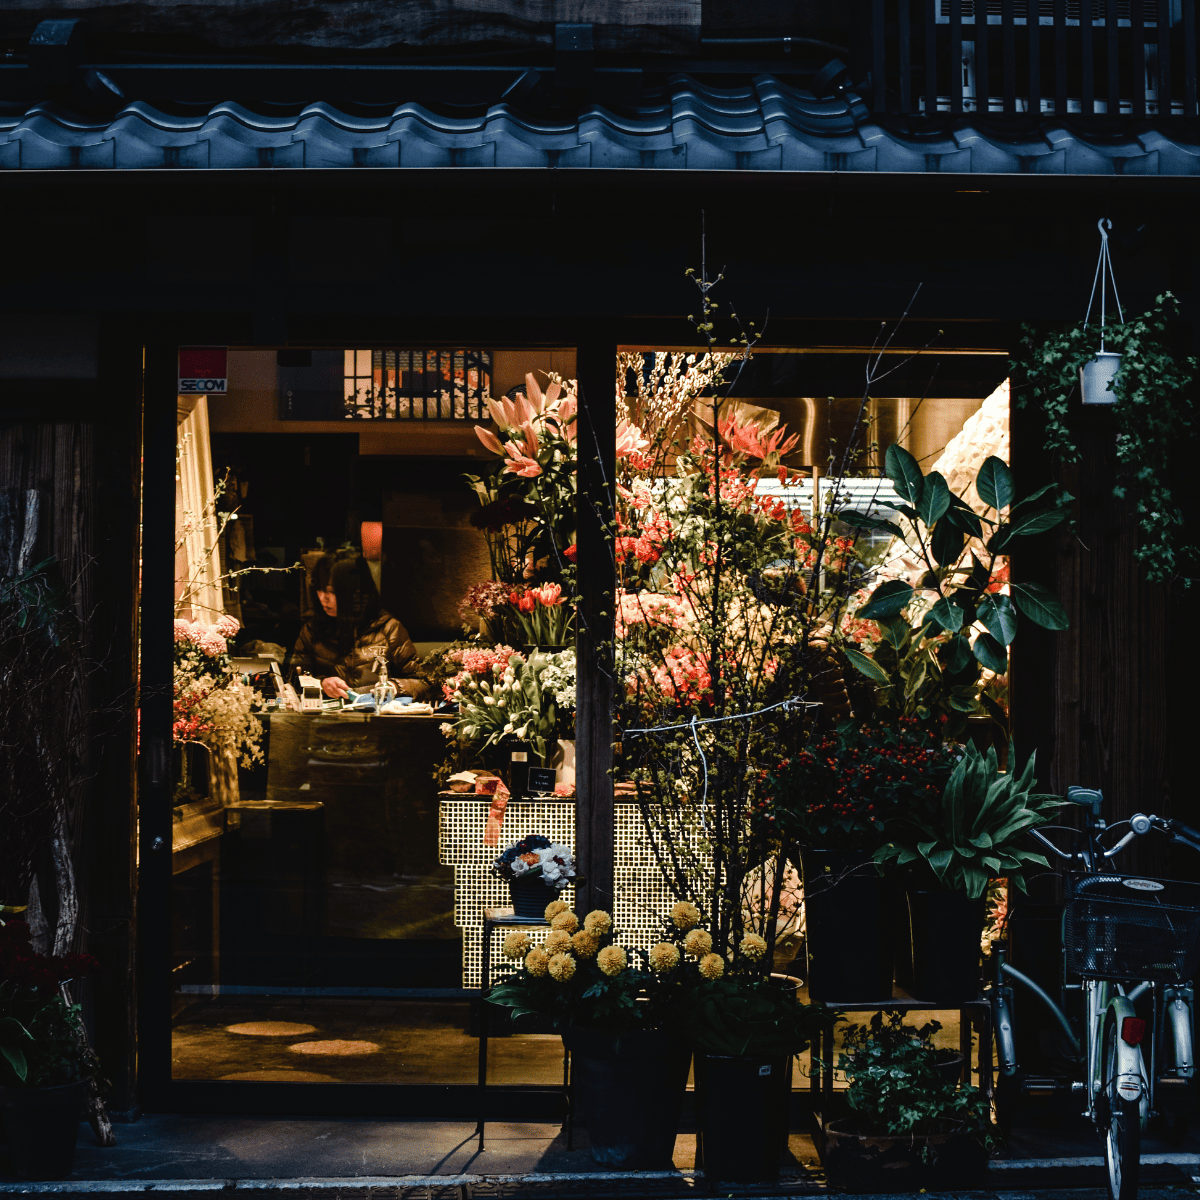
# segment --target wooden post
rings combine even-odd
[[[579,890],[581,912],[591,908],[612,909],[614,881],[614,813],[611,769],[613,764],[612,725],[613,685],[610,649],[616,579],[612,548],[603,527],[613,516],[616,339],[605,330],[594,332],[577,349],[577,375],[580,399],[578,431],[578,622],[576,740],[577,758],[576,855],[586,882]]]

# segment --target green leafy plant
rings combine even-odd
[[[1133,497],[1140,538],[1135,554],[1149,582],[1167,582],[1196,571],[1198,556],[1196,545],[1186,536],[1184,515],[1173,493],[1168,466],[1170,451],[1193,425],[1193,396],[1197,359],[1174,354],[1168,340],[1168,324],[1178,317],[1178,301],[1166,291],[1146,313],[1123,324],[1104,327],[1105,348],[1123,356],[1111,388],[1116,426],[1116,455],[1119,468],[1113,490],[1116,497]],[[1102,342],[1099,325],[1084,323],[1042,337],[1027,325],[1018,355],[1011,365],[1017,407],[1038,409],[1044,417],[1044,444],[1064,465],[1078,461],[1079,451],[1075,426],[1080,368],[1094,357]]]
[[[818,1006],[804,1005],[796,1001],[789,988],[775,980],[734,976],[707,982],[681,996],[680,1026],[695,1046],[709,1053],[728,1056],[766,1056],[798,1053],[806,1048],[820,1023],[829,1019]]]
[[[843,1051],[837,1065],[846,1073],[850,1085],[845,1096],[861,1133],[877,1135],[924,1135],[976,1129],[984,1137],[988,1126],[988,1102],[983,1093],[947,1078],[942,1069],[943,1055],[932,1042],[941,1025],[934,1020],[919,1028],[904,1024],[901,1012],[874,1014],[868,1025],[850,1025],[843,1030]]]
[[[968,742],[934,810],[925,814],[915,813],[875,855],[877,862],[894,862],[901,867],[916,863],[927,868],[947,890],[963,892],[972,900],[983,897],[991,880],[1006,876],[1012,886],[1025,890],[1023,872],[1032,864],[1049,866],[1043,855],[1021,848],[1021,840],[1028,830],[1049,820],[1050,810],[1064,803],[1053,795],[1033,793],[1035,756],[1031,754],[1023,770],[1017,773],[1015,749],[1009,744],[1009,773],[1000,772],[994,747],[984,756]]]
[[[900,446],[892,445],[886,453],[886,471],[902,500],[896,510],[908,527],[853,510],[839,514],[851,526],[887,531],[916,550],[926,568],[917,585],[901,578],[881,582],[853,616],[877,623],[880,637],[872,655],[848,646],[843,649],[852,666],[878,686],[877,706],[893,718],[911,717],[941,725],[945,737],[960,735],[970,715],[985,711],[1007,724],[980,689],[981,668],[1004,675],[1008,668],[1008,647],[1017,635],[1021,615],[1046,629],[1061,630],[1068,626],[1067,614],[1048,588],[1033,582],[1010,583],[1008,596],[994,589],[997,567],[1019,539],[1047,531],[1066,519],[1071,497],[1054,484],[1017,500],[1009,467],[994,455],[983,462],[974,484],[985,509],[981,514],[952,492],[940,472],[923,473],[915,458]]]

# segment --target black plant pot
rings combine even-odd
[[[828,1185],[832,1190],[859,1193],[916,1193],[922,1190],[976,1189],[983,1186],[988,1152],[981,1136],[972,1131],[927,1135],[874,1136],[855,1132],[850,1121],[830,1123],[825,1132],[825,1145],[822,1160]]]
[[[665,1032],[641,1030],[615,1035],[586,1029],[570,1029],[563,1033],[564,1046],[571,1052],[574,1101],[579,1122],[587,1127],[593,1160],[606,1168],[624,1170],[666,1170],[672,1167],[675,1142],[691,1057],[690,1046]]]
[[[985,913],[986,899],[971,900],[962,892],[911,890],[908,895],[913,967],[913,993],[917,999],[954,1004],[976,999],[980,989],[980,941]]]
[[[743,1183],[772,1182],[778,1175],[781,1155],[786,1142],[790,1113],[790,1056],[732,1057],[697,1051],[695,1065],[698,1138],[700,1157],[706,1180]]]
[[[892,998],[894,942],[886,901],[886,886],[875,864],[862,856],[843,852],[806,849],[801,852],[804,881],[806,944],[808,959],[808,985],[810,998],[825,1001],[884,1001]]]
[[[546,907],[560,895],[558,889],[545,881],[543,875],[539,874],[531,878],[520,878],[510,881],[509,886],[510,894],[515,916],[522,917],[543,918]]]
[[[0,1087],[0,1113],[13,1169],[20,1178],[30,1180],[58,1180],[67,1178],[72,1174],[78,1129],[87,1086],[85,1081],[41,1089]]]

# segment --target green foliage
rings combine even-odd
[[[1053,484],[1021,500],[1016,499],[1008,465],[989,456],[977,474],[976,489],[987,508],[979,514],[951,491],[938,471],[924,476],[915,457],[895,444],[886,453],[886,471],[904,502],[897,509],[910,528],[894,528],[924,560],[923,588],[937,592],[930,604],[909,582],[893,579],[881,583],[854,615],[878,623],[881,638],[870,656],[846,647],[849,663],[878,687],[877,706],[890,719],[915,718],[950,740],[963,736],[969,715],[987,712],[1006,728],[1004,713],[981,692],[981,667],[1003,676],[1008,670],[1008,646],[1016,639],[1020,615],[1047,629],[1066,628],[1066,613],[1050,591],[1036,582],[1010,585],[1011,598],[991,591],[998,557],[1008,554],[1016,540],[1044,532],[1066,519],[1071,497]],[[856,528],[878,524],[857,512],[842,512],[841,519]],[[973,549],[964,560],[968,539],[984,541],[984,563]],[[979,634],[973,628],[978,620],[988,632]]]
[[[969,742],[942,793],[940,803],[929,813],[912,812],[889,843],[874,854],[876,861],[927,867],[942,886],[977,900],[985,894],[990,879],[1007,876],[1011,884],[1025,890],[1023,873],[1030,864],[1049,865],[1042,855],[1022,849],[1020,843],[1028,830],[1049,820],[1050,810],[1064,803],[1053,795],[1032,793],[1035,755],[1030,755],[1022,772],[1016,773],[1016,752],[1010,743],[1008,761],[1012,768],[1008,773],[1000,773],[994,747],[990,747],[985,757]]]
[[[1193,394],[1197,359],[1175,355],[1168,344],[1168,324],[1178,316],[1178,301],[1169,291],[1159,296],[1150,311],[1121,325],[1108,325],[1104,331],[1106,349],[1123,355],[1113,386],[1118,472],[1113,495],[1133,497],[1140,540],[1135,554],[1149,582],[1165,582],[1194,573],[1200,556],[1194,543],[1185,536],[1183,513],[1173,495],[1168,467],[1171,447],[1180,443],[1193,424]],[[1075,429],[1080,368],[1094,357],[1101,344],[1099,325],[1079,324],[1041,338],[1027,325],[1017,359],[1011,363],[1018,407],[1039,409],[1044,417],[1044,444],[1063,464],[1079,461],[1079,451]]]
[[[843,1032],[843,1049],[837,1063],[851,1081],[846,1097],[862,1133],[875,1136],[925,1135],[971,1129],[986,1134],[988,1123],[988,1102],[981,1092],[945,1078],[938,1064],[941,1056],[931,1039],[942,1026],[933,1021],[920,1028],[904,1025],[901,1012],[891,1012],[885,1020],[881,1011],[873,1016],[867,1026],[850,1025]]]
[[[790,990],[769,979],[731,977],[704,983],[682,994],[679,1026],[696,1047],[709,1053],[731,1056],[795,1055],[806,1048],[813,1034],[827,1018],[820,1006],[799,1004]]]
[[[514,1017],[535,1014],[549,1017],[557,1031],[573,1027],[616,1033],[637,1029],[653,1027],[653,1014],[639,999],[650,981],[643,973],[628,969],[611,978],[600,971],[593,962],[580,961],[572,979],[561,984],[546,975],[535,977],[523,970],[491,989],[487,999],[493,1004],[511,1009]]]
[[[0,1086],[49,1087],[69,1083],[89,1076],[98,1070],[98,1064],[81,1035],[81,1011],[79,1005],[69,1005],[57,994],[48,999],[5,982],[0,988]]]

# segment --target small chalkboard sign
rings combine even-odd
[[[556,781],[556,771],[552,768],[546,768],[530,767],[528,771],[527,792],[532,793],[553,793]]]

